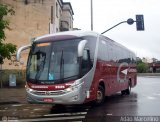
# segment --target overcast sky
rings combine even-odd
[[[129,18],[133,18],[135,21],[135,15],[138,14],[143,14],[144,16],[145,31],[136,31],[136,24],[130,25],[126,23],[120,25],[104,34],[105,35],[113,40],[118,42],[127,47],[136,53],[137,56],[141,57],[156,58],[160,60],[160,0],[93,0],[93,30],[99,33],[100,33],[108,29],[118,23],[126,20]],[[90,10],[90,1],[92,0],[62,0],[65,2],[71,2],[72,7],[74,12],[74,27],[84,30],[89,30],[91,29]]]

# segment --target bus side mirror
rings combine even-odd
[[[16,60],[19,61],[20,61],[20,55],[22,51],[27,49],[31,47],[31,45],[25,45],[27,46],[23,46],[18,49],[16,55]]]
[[[85,46],[87,42],[87,40],[83,40],[79,42],[78,47],[78,57],[84,56],[83,55],[83,51]]]

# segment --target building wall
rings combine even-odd
[[[63,22],[67,22],[68,24],[69,31],[70,30],[74,29],[73,28],[73,20],[71,16],[70,15],[69,11],[63,11],[62,23]]]
[[[0,3],[12,5],[15,12],[15,15],[11,16],[7,16],[7,18],[10,22],[9,28],[10,26],[11,30],[5,30],[6,38],[5,42],[10,43],[16,44],[17,45],[17,49],[22,46],[25,45],[29,44],[32,42],[30,40],[34,37],[35,37],[50,33],[54,33],[60,30],[60,26],[61,22],[60,22],[62,15],[62,0],[4,0],[0,0]],[[26,66],[27,58],[29,50],[27,52],[27,50],[23,52],[22,51],[21,62],[23,62],[23,65],[21,65],[18,63],[13,62],[6,60],[2,67],[4,68],[2,69],[18,69],[23,66],[24,68]],[[53,19],[52,24],[51,21],[51,16]],[[25,2],[27,1],[27,5]],[[51,10],[51,6],[53,6],[52,8]],[[58,11],[57,13],[56,8]],[[52,10],[53,12],[50,11]],[[57,3],[57,7],[56,6]]]
[[[61,20],[62,27],[67,27],[68,25],[68,30],[73,30],[73,16],[72,15],[74,14],[71,8],[70,3],[65,3],[63,6],[63,8]]]

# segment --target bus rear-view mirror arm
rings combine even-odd
[[[20,61],[20,55],[22,51],[30,48],[32,46],[30,45],[25,45],[27,46],[23,46],[18,49],[16,55],[16,60],[19,61]]]
[[[78,47],[78,57],[81,57],[83,55],[83,51],[85,46],[87,42],[87,40],[81,40],[83,41],[79,42]]]

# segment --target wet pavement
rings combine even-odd
[[[139,122],[160,122],[160,76],[139,76],[138,79],[138,83],[136,87],[132,89],[131,95],[126,95],[122,96],[119,92],[109,97],[106,97],[105,103],[100,106],[95,106],[91,104],[82,105],[74,106],[55,106],[44,104],[28,104],[25,99],[25,88],[16,88],[0,89],[0,119],[7,119],[11,121],[21,121],[25,122],[36,121],[57,121],[59,122],[66,121],[70,122],[71,121],[98,122]]]

